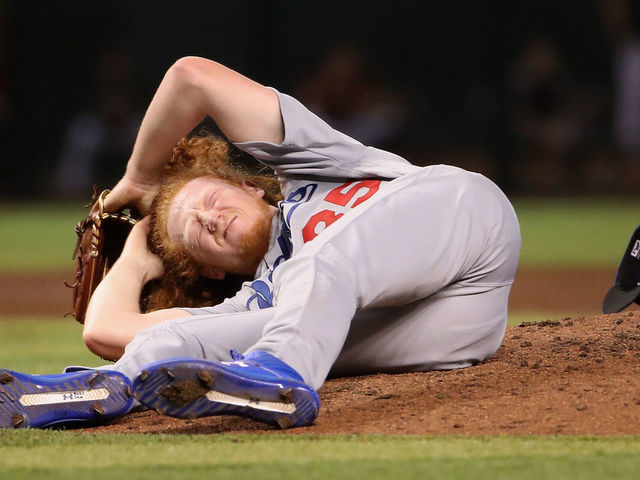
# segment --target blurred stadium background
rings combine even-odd
[[[394,2],[354,1],[291,2],[284,0],[256,0],[116,1],[106,2],[0,0],[0,155],[3,165],[0,186],[0,199],[87,198],[89,185],[109,186],[122,175],[140,119],[164,71],[181,55],[199,55],[214,59],[266,84],[297,96],[328,121],[364,142],[400,153],[416,164],[451,163],[487,174],[511,194],[634,194],[640,184],[640,9],[634,0],[515,0],[430,2],[410,0]]]
[[[494,0],[487,2],[456,0],[446,2],[403,0],[393,3],[354,1],[293,2],[282,0],[237,0],[232,2],[147,0],[105,2],[0,0],[0,200],[0,304],[4,314],[64,313],[69,296],[60,279],[70,279],[74,224],[82,215],[93,185],[110,188],[123,174],[143,113],[168,66],[184,55],[198,55],[217,60],[257,80],[295,96],[337,128],[366,143],[399,153],[415,164],[448,163],[483,173],[498,183],[514,201],[524,231],[521,264],[512,295],[512,312],[536,316],[598,313],[629,236],[638,223],[640,176],[640,0]],[[31,292],[38,290],[40,307]]]

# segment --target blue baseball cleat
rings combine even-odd
[[[99,423],[126,414],[132,406],[131,383],[127,377],[119,372],[103,370],[87,370],[79,372],[56,375],[31,375],[0,369],[0,428],[48,427],[83,423]]]
[[[135,378],[133,384],[134,396],[138,401],[162,414],[180,418],[196,418],[215,415],[234,414],[248,417],[285,428],[307,426],[313,423],[318,414],[320,403],[317,393],[305,383],[297,372],[271,354],[260,351],[252,352],[245,357],[232,350],[233,362],[217,362],[184,358],[176,358],[147,365]]]

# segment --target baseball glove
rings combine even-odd
[[[87,217],[78,222],[75,228],[78,238],[72,257],[75,261],[74,283],[65,282],[66,286],[73,289],[73,309],[72,316],[83,325],[88,304],[91,297],[97,286],[107,273],[121,253],[128,235],[132,228],[141,217],[134,211],[104,212],[104,199],[110,190],[105,190],[100,193],[95,188],[90,211]]]

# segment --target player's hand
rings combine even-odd
[[[125,175],[105,198],[104,206],[106,211],[113,212],[125,207],[135,207],[141,214],[146,215],[150,212],[151,203],[159,191],[159,182],[142,182],[134,180],[129,176]]]
[[[148,216],[135,224],[127,238],[121,257],[121,258],[135,263],[137,268],[143,272],[144,283],[161,276],[164,272],[164,268],[161,259],[157,256],[149,251],[148,245],[147,241],[150,229],[150,217]]]

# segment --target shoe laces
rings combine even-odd
[[[244,359],[245,357],[244,355],[240,353],[235,349],[231,349],[229,353],[230,353],[231,358],[235,361],[239,361]]]

